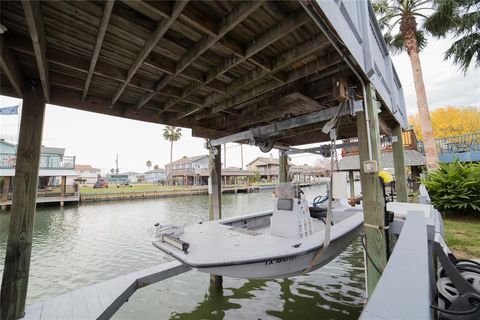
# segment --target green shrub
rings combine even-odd
[[[427,174],[426,178],[422,181],[425,185],[428,191],[433,204],[438,210],[475,214],[480,214],[480,164],[476,163],[461,163],[457,161],[450,163],[442,163],[438,170],[432,172]]]

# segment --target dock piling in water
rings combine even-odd
[[[37,189],[43,127],[45,109],[46,105],[40,89],[33,85],[25,86],[16,163],[15,172],[15,179],[6,253],[2,282],[0,302],[0,319],[17,319],[23,317],[26,299],[29,276],[32,245],[33,228],[36,205]]]

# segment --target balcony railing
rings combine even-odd
[[[435,140],[437,148],[437,153],[442,154],[460,153],[467,152],[480,151],[480,132],[465,135],[450,137],[443,138]]]
[[[40,169],[68,169],[75,170],[75,156],[67,156],[61,157],[53,155],[47,154],[41,154],[40,159]],[[16,155],[9,153],[0,153],[0,169],[14,169],[16,164]]]
[[[480,132],[477,133],[436,139],[435,140],[437,152],[439,154],[445,154],[462,153],[469,152],[480,151]],[[418,152],[425,153],[424,143],[421,141],[417,141]]]

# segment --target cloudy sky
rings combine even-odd
[[[76,155],[78,164],[90,164],[101,169],[105,172],[114,167],[116,154],[119,156],[119,167],[121,171],[133,171],[142,172],[146,170],[145,162],[149,160],[161,166],[169,162],[169,143],[162,138],[163,126],[107,116],[51,105],[47,105],[42,143],[47,146],[62,147],[66,149],[65,155]],[[429,103],[431,109],[447,105],[480,107],[480,69],[471,70],[465,75],[449,62],[443,60],[443,53],[450,46],[451,40],[432,40],[427,48],[421,53],[423,72]],[[408,115],[416,113],[416,102],[410,64],[406,53],[392,57],[404,89]],[[204,139],[192,138],[190,130],[183,129],[183,138],[174,145],[173,159],[177,159],[185,155],[190,156],[205,154]],[[18,135],[18,116],[0,116],[0,137],[15,143]],[[240,148],[237,144],[227,144],[227,165],[239,167],[241,163]],[[244,146],[244,165],[258,156],[267,156],[254,147]],[[314,164],[315,156],[293,155],[293,162],[300,164]],[[20,100],[0,96],[0,108],[17,104]],[[277,151],[272,150],[273,155],[277,157]]]

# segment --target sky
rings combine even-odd
[[[128,171],[143,172],[147,170],[145,163],[149,161],[162,167],[169,162],[171,144],[163,139],[163,126],[159,125],[87,112],[47,104],[42,144],[46,146],[66,148],[65,155],[76,156],[76,164],[88,164],[101,169],[105,173],[115,166],[116,154],[119,159],[119,170],[123,172]],[[452,39],[440,40],[430,39],[429,45],[420,54],[426,89],[430,110],[447,105],[480,107],[480,69],[471,69],[465,74],[449,62],[443,60],[443,54],[452,43]],[[408,115],[417,113],[416,101],[409,59],[407,53],[392,56],[392,58],[404,90],[407,111]],[[182,139],[174,144],[173,160],[183,157],[207,154],[203,139],[193,138],[189,129],[182,129]],[[13,143],[17,141],[19,120],[17,115],[0,116],[0,138]],[[227,144],[227,166],[240,167],[241,163],[239,144]],[[255,147],[243,146],[244,166],[259,156],[267,156]],[[313,164],[319,156],[303,155],[292,155],[292,161],[297,164]],[[16,105],[21,100],[0,96],[0,107]],[[278,158],[278,151],[272,150],[272,155]]]

